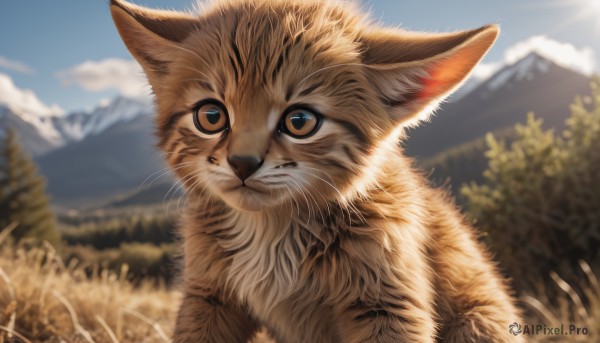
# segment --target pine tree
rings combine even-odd
[[[0,148],[0,230],[13,222],[19,224],[12,234],[16,241],[27,239],[38,243],[45,240],[53,244],[58,243],[59,237],[54,216],[50,206],[49,198],[45,193],[45,179],[40,176],[34,163],[20,147],[15,134],[11,129],[7,129],[4,141]]]

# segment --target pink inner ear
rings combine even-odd
[[[471,54],[473,48],[467,48],[458,51],[449,56],[438,61],[433,62],[430,66],[426,67],[429,77],[423,78],[421,83],[423,87],[419,93],[419,99],[428,100],[438,97],[451,90],[465,78],[478,61],[478,58],[474,58],[474,54]]]

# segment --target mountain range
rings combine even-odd
[[[67,115],[59,114],[47,114],[33,113],[0,104],[0,128],[11,127],[16,131],[25,150],[34,156],[40,156],[60,148],[83,140],[88,137],[99,134],[118,123],[125,122],[143,115],[150,117],[153,110],[151,104],[141,100],[121,97],[117,97],[108,104],[99,106],[90,111],[77,111]]]
[[[102,204],[117,197],[120,203],[130,203],[126,195],[131,193],[131,200],[144,197],[136,192],[145,179],[164,168],[164,164],[154,144],[152,117],[153,110],[151,104],[138,100],[119,97],[104,106],[99,106],[91,111],[81,111],[65,115],[37,116],[21,113],[0,104],[0,127],[12,127],[18,134],[24,147],[34,156],[48,182],[48,189],[56,203],[68,207],[77,207]],[[425,159],[453,147],[479,138],[489,131],[499,131],[525,121],[527,112],[534,111],[538,117],[543,118],[547,127],[561,128],[569,114],[569,105],[576,95],[584,95],[589,93],[590,78],[571,69],[559,65],[535,52],[513,64],[506,66],[486,80],[476,85],[471,81],[470,90],[442,105],[430,122],[410,130],[409,137],[404,143],[407,154]],[[173,183],[167,176],[153,183],[153,188],[162,189]],[[142,190],[143,194],[152,194],[159,200],[156,192]]]
[[[418,127],[409,131],[405,146],[407,154],[417,157],[430,157],[445,150],[477,139],[489,132],[506,130],[518,123],[525,123],[528,112],[534,112],[535,116],[543,119],[545,128],[564,128],[565,121],[570,114],[569,106],[578,95],[584,96],[590,94],[591,78],[571,69],[560,66],[551,60],[534,52],[515,63],[503,68],[456,101],[450,101],[442,105],[429,122],[423,123]]]

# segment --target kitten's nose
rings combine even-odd
[[[235,174],[236,174],[241,181],[245,181],[249,177],[257,170],[261,167],[263,162],[264,161],[252,156],[234,156],[227,157],[227,160]]]

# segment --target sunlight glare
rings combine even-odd
[[[600,32],[600,0],[587,0],[588,2],[588,10],[590,11],[590,15],[596,22],[596,32]]]

